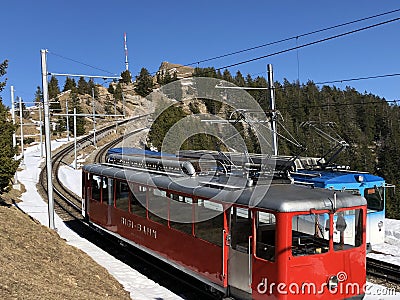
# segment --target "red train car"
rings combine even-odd
[[[246,184],[246,178],[237,177],[229,179],[228,185],[221,176],[212,176],[169,174],[164,171],[151,171],[133,167],[125,167],[108,164],[95,164],[83,166],[83,214],[90,223],[147,252],[206,283],[224,294],[239,299],[362,299],[364,294],[363,288],[366,280],[366,237],[365,233],[366,203],[365,198],[345,192],[334,193],[327,190],[294,185],[289,183],[274,183],[264,186],[261,180],[255,185]],[[344,237],[344,229],[351,226],[352,237]]]

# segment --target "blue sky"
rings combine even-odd
[[[301,1],[208,1],[102,1],[13,0],[0,3],[2,30],[0,49],[0,62],[8,58],[7,85],[1,95],[5,104],[10,106],[10,85],[15,86],[16,96],[22,97],[26,102],[32,101],[37,86],[41,86],[40,49],[48,49],[48,72],[69,73],[107,76],[121,73],[124,69],[123,33],[127,32],[130,70],[135,77],[143,66],[154,73],[163,61],[185,64],[294,36],[400,8],[400,3],[395,0],[380,1],[372,0]],[[281,81],[285,78],[292,82],[299,79],[303,83],[308,81],[321,82],[371,76],[400,73],[400,20],[392,23],[308,47],[231,68],[232,75],[239,69],[244,74],[265,75],[266,64],[273,63],[275,80]],[[389,15],[279,44],[200,64],[200,67],[213,66],[217,68],[272,53],[387,20],[400,17],[400,11]],[[400,99],[400,76],[333,84],[343,90],[348,84],[361,92],[365,91],[391,100]],[[60,77],[59,81],[62,88],[65,79]],[[76,63],[63,57],[70,58],[84,64]],[[97,70],[86,65],[95,66]]]

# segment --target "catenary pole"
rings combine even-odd
[[[14,86],[11,86],[11,106],[12,122],[15,127],[15,107],[14,90]],[[16,146],[16,133],[14,129],[12,137],[13,145],[14,150]],[[14,183],[16,184],[18,183],[18,179],[17,172],[15,172],[14,177]],[[17,155],[15,153],[14,157],[15,161],[17,159]]]
[[[47,70],[47,63],[46,58],[47,50],[41,50],[41,56],[42,78],[42,83],[44,111],[45,132],[46,152],[47,181],[48,199],[48,205],[49,227],[51,229],[55,229],[54,216],[54,202],[53,195],[52,172],[51,145],[50,132],[50,115],[48,93]]]
[[[12,122],[14,126],[15,124],[15,109],[14,90],[14,86],[11,86],[11,106]],[[14,130],[13,133],[13,137],[12,135],[13,144],[13,148],[17,147],[16,146],[16,134]]]
[[[77,167],[77,141],[76,118],[76,108],[75,106],[73,110],[74,116],[73,115],[74,129],[74,168],[76,171]]]
[[[272,114],[271,117],[272,142],[272,148],[274,156],[278,155],[278,151],[277,130],[276,120],[275,101],[275,92],[273,78],[273,71],[272,64],[268,64],[267,66],[268,80],[268,86],[270,93],[270,106]]]
[[[19,107],[20,125],[20,136],[21,154],[21,165],[24,166],[24,143],[23,126],[23,115],[22,102],[22,98],[20,97],[18,97],[19,103]]]
[[[126,117],[125,108],[125,97],[123,92],[120,94],[122,94],[123,106],[123,117],[125,118]]]
[[[39,125],[40,135],[40,158],[43,158],[43,134],[42,125],[43,127],[42,120],[42,102],[40,102],[39,105],[39,121],[40,127]]]
[[[69,123],[68,108],[68,98],[66,101],[66,125],[67,137],[67,141],[70,141],[70,132]]]
[[[92,88],[92,95],[93,103],[92,101],[93,118],[93,144],[95,148],[97,148],[96,141],[96,129],[95,112],[95,101],[94,92],[94,88]]]

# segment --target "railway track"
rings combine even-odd
[[[156,259],[150,255],[130,245],[121,243],[118,239],[104,232],[101,232],[85,223],[81,214],[81,199],[63,185],[57,175],[60,167],[67,164],[65,160],[74,150],[74,144],[64,147],[52,156],[53,172],[53,184],[55,211],[70,228],[89,241],[130,266],[144,275],[175,293],[181,295],[186,299],[216,299],[216,296],[205,290],[203,284],[167,264]],[[104,161],[107,150],[113,147],[119,143],[125,138],[138,133],[147,128],[139,128],[132,131],[128,134],[115,139],[100,149],[95,156],[94,161],[99,162]],[[44,167],[40,175],[41,191],[43,195],[47,194],[46,168]],[[80,139],[78,142],[82,147],[92,144],[93,134]],[[99,137],[107,135],[107,131],[114,130],[115,124],[97,131],[95,136]],[[138,118],[122,121],[119,125],[122,125]],[[146,114],[137,118],[147,117]]]
[[[367,257],[367,274],[370,275],[380,278],[386,279],[387,281],[395,283],[400,284],[400,266],[379,260]]]
[[[55,212],[65,221],[78,220],[82,220],[81,209],[81,202],[80,198],[65,187],[57,176],[60,166],[68,164],[65,161],[66,157],[73,153],[74,149],[74,144],[72,143],[63,148],[53,155],[52,160],[53,172],[52,176],[53,182],[53,191],[55,195]],[[80,138],[77,142],[77,148],[82,149],[92,144],[93,134]],[[99,129],[96,133],[97,139],[100,139],[111,133],[115,129],[115,124]],[[46,168],[43,168],[40,177],[41,193],[46,194],[47,192],[47,173]],[[148,116],[144,115],[117,122],[119,126],[121,126],[136,120]]]
[[[105,161],[105,157],[108,150],[123,141],[124,139],[136,134],[146,129],[147,129],[147,127],[143,127],[143,128],[136,129],[129,133],[123,136],[118,137],[118,138],[111,142],[107,144],[107,146],[100,149],[95,156],[95,157],[94,161],[98,163],[103,162]]]

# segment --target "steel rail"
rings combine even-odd
[[[385,279],[390,282],[396,283],[400,283],[400,266],[398,265],[387,262],[380,260],[368,257],[367,258],[366,262],[367,268],[367,274],[381,278]]]

